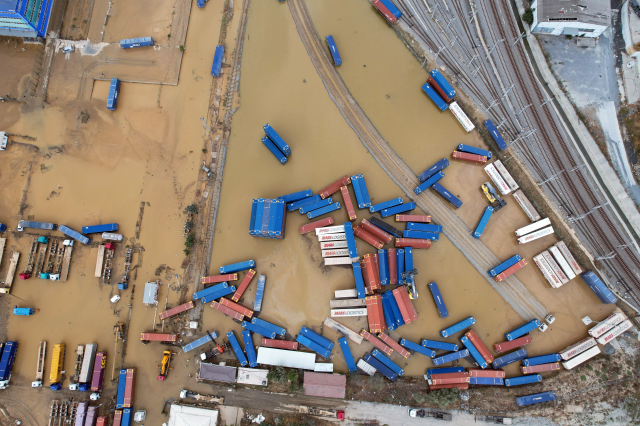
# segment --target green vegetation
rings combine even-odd
[[[183,251],[185,255],[185,256],[189,256],[191,252],[189,249],[185,248]]]
[[[427,400],[427,395],[423,393],[417,393],[413,395],[413,397],[416,402],[416,403],[421,404],[425,401]]]
[[[459,394],[459,390],[456,388],[451,388],[447,389],[442,389],[429,392],[426,399],[429,404],[444,408],[457,401]]]
[[[293,369],[290,369],[287,374],[287,378],[289,382],[289,391],[292,393],[297,393],[299,390],[299,382],[298,384],[299,378],[298,371]]]
[[[179,48],[181,52],[184,52],[185,48],[184,50],[184,45],[180,45]]]
[[[522,20],[531,26],[532,25],[534,21],[534,17],[533,13],[534,9],[530,8],[527,8],[522,16]]]
[[[189,233],[184,243],[186,248],[192,248],[195,244],[195,234],[193,233]]]
[[[187,206],[186,211],[193,214],[197,214],[198,212],[197,206],[194,205],[196,204],[189,204],[191,205]]]
[[[285,384],[287,381],[287,373],[284,367],[276,367],[274,368],[269,370],[267,377],[268,381],[279,384]]]
[[[191,221],[186,221],[184,227],[187,232],[194,228],[194,223]]]
[[[582,381],[586,381],[587,380],[585,375],[582,375],[581,378]]]

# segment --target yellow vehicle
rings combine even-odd
[[[60,383],[62,380],[62,373],[64,364],[65,350],[65,344],[57,344],[53,345],[52,360],[50,376],[50,382],[52,390],[56,385],[61,387]]]
[[[499,197],[497,193],[493,187],[489,182],[485,182],[485,183],[481,185],[481,189],[484,194],[488,200],[491,207],[496,211],[505,206],[506,206],[506,202]]]
[[[163,356],[163,358],[160,366],[160,373],[157,379],[161,381],[166,380],[170,366],[171,360],[173,353],[170,351],[164,351]]]

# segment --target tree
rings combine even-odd
[[[528,8],[522,16],[522,20],[528,24],[530,26],[533,24],[534,20],[533,10],[532,8]]]

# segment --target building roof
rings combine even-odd
[[[306,395],[311,396],[338,398],[342,399],[345,398],[346,386],[346,376],[339,374],[329,374],[323,373],[305,372],[303,388]]]
[[[538,0],[536,10],[538,22],[561,21],[574,21],[591,24],[609,26],[611,23],[611,9],[609,1],[601,0]]]
[[[0,0],[0,11],[16,11],[19,0]]]
[[[268,381],[267,376],[269,370],[264,369],[246,368],[238,368],[238,372],[237,383],[241,384],[245,384],[263,386],[268,386]]]
[[[236,367],[222,366],[213,364],[205,363],[200,363],[200,369],[199,378],[205,380],[219,381],[226,382],[234,383],[236,380],[236,373],[237,369]]]
[[[258,347],[257,363],[259,364],[301,369],[309,370],[313,371],[315,368],[315,353],[296,351],[279,349],[264,347]]]
[[[157,303],[158,284],[153,282],[146,282],[143,295],[143,303],[151,305]]]
[[[170,415],[168,423],[168,426],[217,426],[219,411],[215,410],[195,407],[172,404],[170,408]]]

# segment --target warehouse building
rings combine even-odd
[[[0,0],[0,36],[8,36],[26,38],[45,38],[48,30],[52,12],[54,0]]]
[[[609,27],[611,20],[611,9],[609,1],[599,0],[582,0],[578,1],[570,0],[536,0],[532,5],[534,20],[532,27],[532,33],[597,38]]]

